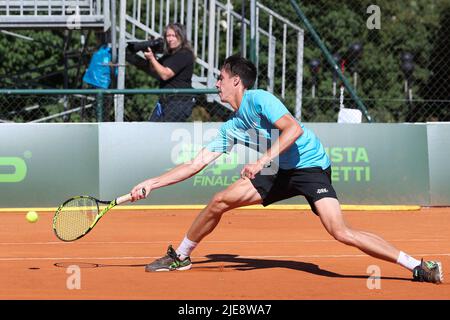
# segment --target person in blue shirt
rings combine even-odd
[[[399,250],[377,235],[367,232],[353,229],[345,223],[338,199],[331,180],[331,163],[322,144],[316,135],[293,117],[281,101],[272,94],[263,90],[251,90],[257,77],[256,67],[250,61],[237,55],[232,55],[225,60],[216,84],[221,101],[230,104],[235,112],[233,116],[221,126],[215,139],[205,146],[193,160],[180,165],[160,176],[148,179],[137,185],[131,191],[133,202],[149,195],[152,190],[177,183],[189,178],[196,174],[224,153],[229,152],[234,145],[238,143],[257,150],[261,156],[255,162],[246,164],[241,171],[241,178],[224,190],[214,195],[206,207],[201,211],[193,222],[176,251],[170,244],[166,255],[145,266],[147,272],[159,271],[188,270],[192,267],[190,255],[202,239],[212,232],[218,224],[223,214],[232,209],[245,206],[259,204],[266,205],[299,195],[305,196],[312,210],[319,218],[325,228],[337,241],[357,248],[371,256],[398,264],[412,271],[414,280],[438,283],[442,282],[443,276],[441,263],[436,261],[420,261]],[[145,195],[140,191],[145,188]]]

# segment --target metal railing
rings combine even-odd
[[[179,22],[186,26],[187,35],[196,56],[196,65],[192,82],[194,88],[212,88],[222,62],[229,55],[239,52],[248,57],[250,53],[250,29],[253,22],[256,26],[256,41],[255,52],[259,73],[257,85],[275,94],[294,107],[296,117],[300,119],[302,103],[303,59],[303,30],[289,20],[260,3],[256,1],[256,18],[254,22],[247,18],[250,7],[246,9],[248,13],[243,15],[242,5],[249,2],[227,0],[225,3],[213,0],[133,0],[133,4],[126,13],[124,24],[116,29],[129,41],[143,40],[149,37],[161,37],[164,27],[170,22]],[[296,38],[297,48],[295,52],[287,50],[288,39]],[[286,65],[290,63],[295,63],[297,67],[295,73],[290,73]],[[119,65],[124,65],[125,59],[119,52]]]
[[[126,103],[123,112],[124,121],[147,121],[155,106],[158,96],[166,94],[177,95],[187,95],[196,97],[196,104],[189,121],[225,121],[231,114],[231,110],[212,104],[207,104],[204,97],[209,94],[216,95],[217,89],[126,89],[122,90],[116,89],[65,89],[61,90],[45,89],[38,90],[22,89],[0,89],[0,123],[13,122],[23,123],[28,122],[40,123],[45,122],[94,122],[115,121],[117,111],[114,107],[114,100],[122,97]]]
[[[110,0],[0,0],[0,28],[5,29],[25,29],[60,28],[77,29],[86,28],[102,28],[107,31],[110,26]]]

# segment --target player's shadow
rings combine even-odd
[[[283,268],[301,271],[321,276],[336,278],[345,278],[368,279],[369,275],[345,275],[322,269],[316,264],[298,261],[286,260],[260,259],[241,257],[239,255],[227,254],[212,254],[205,257],[209,260],[194,261],[194,267],[201,264],[218,263],[232,263],[221,267],[213,266],[206,266],[201,268],[207,268],[222,269],[220,268],[242,271],[246,271],[260,269]],[[391,277],[385,277],[383,276],[379,279],[388,280],[406,280],[411,281],[411,278]]]
[[[53,264],[56,267],[64,268],[77,267],[81,269],[88,268],[94,268],[115,267],[145,267],[146,264],[105,264],[86,262],[57,262]]]

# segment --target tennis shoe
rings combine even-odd
[[[422,258],[421,264],[414,268],[413,273],[413,281],[428,282],[438,284],[443,282],[443,277],[442,266],[440,262],[436,261],[425,261],[424,262]]]
[[[171,271],[177,270],[182,271],[189,270],[192,266],[191,260],[189,256],[183,260],[180,259],[176,252],[170,244],[167,250],[167,254],[164,257],[160,258],[145,266],[145,271],[148,272]]]

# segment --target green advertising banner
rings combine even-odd
[[[431,198],[430,203],[431,206],[446,206],[450,204],[450,172],[449,168],[450,150],[450,123],[427,123],[428,135],[427,134],[428,142],[428,154],[430,166],[430,194]]]
[[[100,192],[103,198],[111,198],[128,191],[138,183],[148,178],[160,175],[172,168],[193,158],[202,147],[215,136],[220,125],[216,123],[188,123],[184,124],[176,123],[107,123],[99,125],[100,149]],[[211,196],[230,185],[239,178],[239,170],[243,155],[239,155],[236,149],[229,155],[224,155],[195,176],[183,182],[154,191],[150,197],[140,202],[144,204],[206,204]]]
[[[0,124],[0,207],[6,208],[11,207],[54,207],[68,197],[82,193],[98,195],[98,130],[96,124]]]
[[[426,129],[426,125],[370,124],[305,124],[320,137],[331,159],[333,166],[333,182],[342,203],[347,204],[409,205],[426,205],[429,201],[428,161]],[[216,123],[162,124],[134,123],[111,123],[100,125],[100,182],[102,196],[109,198],[130,189],[142,180],[159,175],[181,163],[193,158],[202,147],[214,137],[220,125]],[[257,153],[240,146],[235,146],[231,153],[222,157],[195,176],[181,183],[154,191],[152,196],[148,198],[146,204],[206,204],[215,193],[225,188],[238,179],[241,168],[244,164],[257,159]],[[283,201],[283,203],[296,204],[307,203],[301,196]]]
[[[333,170],[332,179],[341,203],[348,204],[411,205],[425,205],[429,203],[428,156],[426,130],[426,124],[312,124],[307,126],[315,131],[326,148],[332,162]]]
[[[141,123],[57,124],[0,124],[0,208],[25,207],[55,207],[69,197],[80,194],[89,194],[105,199],[110,199],[129,192],[134,185],[148,178],[160,175],[174,167],[193,158],[201,148],[215,137],[221,123]],[[305,125],[316,133],[324,145],[333,165],[333,183],[342,204],[379,205],[450,205],[449,172],[446,167],[450,152],[450,124],[352,124],[306,123]],[[162,205],[205,205],[213,195],[229,186],[238,179],[242,166],[257,159],[257,153],[242,146],[235,146],[229,154],[224,155],[196,175],[178,184],[155,190],[150,197],[138,204]],[[285,204],[307,204],[303,197],[296,197],[281,202]]]

